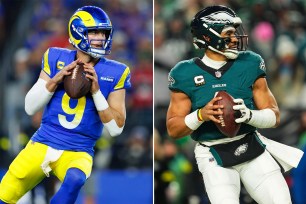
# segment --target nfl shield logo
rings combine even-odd
[[[215,74],[216,77],[219,78],[221,77],[221,72],[220,71],[216,71]]]

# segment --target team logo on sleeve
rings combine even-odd
[[[170,76],[170,73],[168,76],[168,86],[172,86],[175,82],[174,78]]]
[[[64,68],[65,64],[64,62],[60,61],[58,61],[57,64],[57,69],[61,69],[60,70]]]
[[[264,61],[261,61],[260,66],[259,64],[259,68],[265,72],[266,72],[266,69]]]
[[[198,86],[204,85],[205,83],[204,77],[201,75],[197,76],[195,76],[194,79],[195,85]]]

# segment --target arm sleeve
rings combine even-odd
[[[29,91],[26,96],[25,99],[25,110],[28,115],[33,115],[47,104],[50,100],[53,95],[54,92],[49,92],[46,87],[46,81],[40,78],[38,80]]]

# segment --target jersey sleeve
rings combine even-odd
[[[131,76],[129,67],[125,67],[124,71],[119,74],[118,79],[119,79],[114,87],[113,91],[121,89],[127,89],[131,87],[132,86],[131,83]]]
[[[51,78],[53,78],[57,72],[56,71],[55,61],[54,58],[56,57],[53,48],[48,48],[50,49],[47,49],[42,58],[42,62],[41,69]]]
[[[250,83],[254,83],[258,78],[266,77],[266,70],[265,63],[262,57],[258,54],[254,52],[250,51],[247,51],[242,53],[241,58],[238,58],[239,63],[240,61],[241,66],[245,67],[246,70],[247,68],[246,75],[247,75],[249,80],[250,80]]]
[[[187,78],[186,75],[185,70],[186,65],[184,62],[180,62],[171,69],[168,75],[168,87],[171,91],[184,92],[187,96],[189,91],[188,89],[190,85],[188,84],[188,80],[185,79]]]
[[[266,69],[264,60],[260,55],[256,55],[257,67],[257,78],[264,77],[266,77]]]

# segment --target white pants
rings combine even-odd
[[[195,155],[199,170],[202,174],[206,190],[209,198],[212,204],[239,204],[240,186],[240,179],[251,197],[259,204],[288,204],[292,203],[291,201],[289,189],[277,163],[267,151],[258,157],[250,161],[229,168],[225,168],[218,165],[213,156],[209,151],[209,148],[197,144],[195,148]]]

